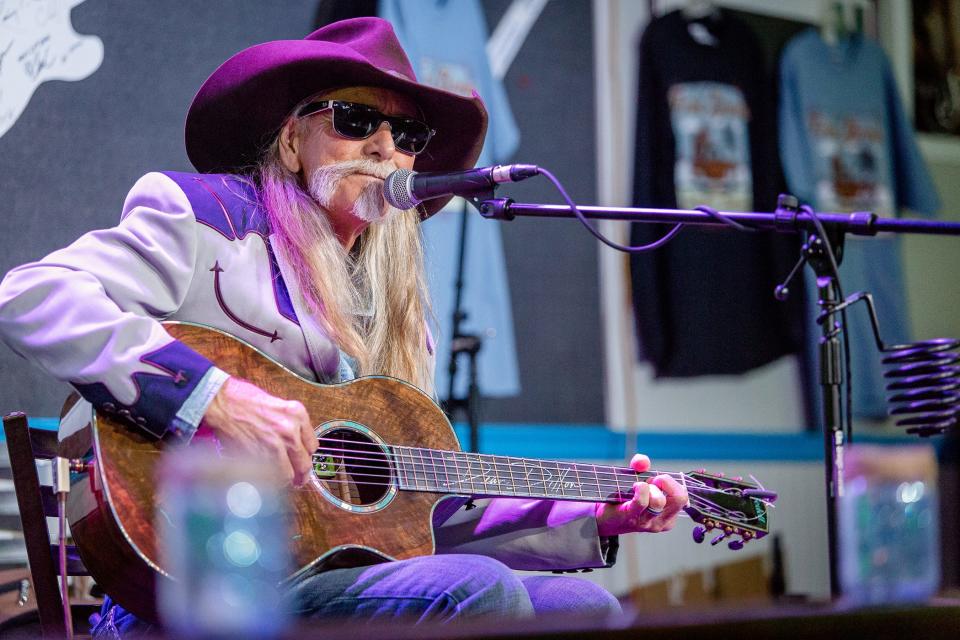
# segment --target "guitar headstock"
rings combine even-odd
[[[686,474],[689,503],[685,510],[698,525],[693,532],[695,542],[702,543],[708,532],[715,531],[719,534],[709,541],[713,546],[726,539],[730,549],[739,550],[749,541],[763,537],[768,533],[767,506],[776,500],[778,494],[738,478],[727,478],[720,474],[714,475],[701,470]]]

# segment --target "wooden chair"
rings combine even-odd
[[[46,517],[57,517],[57,501],[51,485],[41,485],[35,460],[53,459],[57,454],[57,434],[52,431],[30,428],[25,413],[15,412],[4,416],[3,421],[15,491],[18,504],[41,630],[45,637],[64,637],[66,633],[63,616],[63,606],[59,585],[59,549],[57,544],[52,544]],[[87,616],[98,609],[97,605],[86,603],[72,606],[76,632],[83,633],[88,630]],[[67,576],[89,576],[74,546],[67,547]],[[21,625],[29,624],[29,620],[17,620]],[[14,620],[4,624],[9,629]]]

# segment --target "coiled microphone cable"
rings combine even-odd
[[[897,418],[896,425],[906,427],[906,432],[924,436],[938,435],[957,424],[960,405],[960,340],[940,338],[891,347],[881,350],[885,355],[882,362],[886,369],[884,375],[889,381],[886,387],[891,415]]]
[[[923,437],[938,435],[957,424],[960,417],[960,340],[945,338],[933,339],[898,345],[886,345],[881,338],[878,319],[872,295],[865,292],[857,292],[839,306],[845,307],[862,300],[866,302],[876,345],[883,356],[881,362],[884,368],[889,414],[894,417],[897,425],[905,428],[906,432]]]

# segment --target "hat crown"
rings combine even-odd
[[[200,88],[189,109],[185,125],[185,140],[188,157],[198,170],[205,173],[245,173],[255,169],[264,152],[296,105],[318,93],[341,87],[380,87],[413,98],[427,122],[437,131],[433,144],[416,159],[417,171],[450,171],[472,167],[480,153],[487,125],[487,112],[478,96],[465,97],[417,82],[412,66],[390,23],[379,18],[355,18],[325,26],[302,39],[270,41],[249,47],[232,56],[215,70]],[[429,216],[439,210],[448,199],[439,198],[420,204],[422,215]]]
[[[370,64],[385,72],[402,77],[413,82],[417,81],[413,68],[399,42],[391,23],[384,19],[373,17],[360,17],[333,23],[325,26],[306,36],[305,40],[315,40],[339,45],[351,50]]]

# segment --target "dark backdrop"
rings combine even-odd
[[[38,88],[18,121],[0,140],[0,209],[6,230],[0,248],[0,273],[65,245],[89,229],[111,226],[118,218],[124,196],[137,177],[153,169],[192,170],[183,150],[182,123],[193,93],[212,70],[235,51],[265,40],[303,37],[311,28],[317,7],[316,0],[268,3],[257,0],[221,0],[165,2],[87,0],[72,10],[73,27],[82,35],[98,35],[104,42],[104,63],[93,75],[79,82],[46,82]],[[487,420],[537,422],[599,422],[603,420],[596,247],[587,234],[569,221],[516,221],[506,224],[503,234],[512,291],[523,395],[484,403]],[[595,200],[593,114],[592,27],[589,0],[548,3],[511,69],[505,83],[523,136],[516,160],[545,165],[555,173],[579,202]],[[54,382],[0,346],[0,412],[21,409],[35,416],[55,416],[68,387]],[[504,191],[519,201],[558,201],[546,181],[536,180]],[[487,0],[484,5],[490,26],[495,25],[510,2],[506,0]]]

